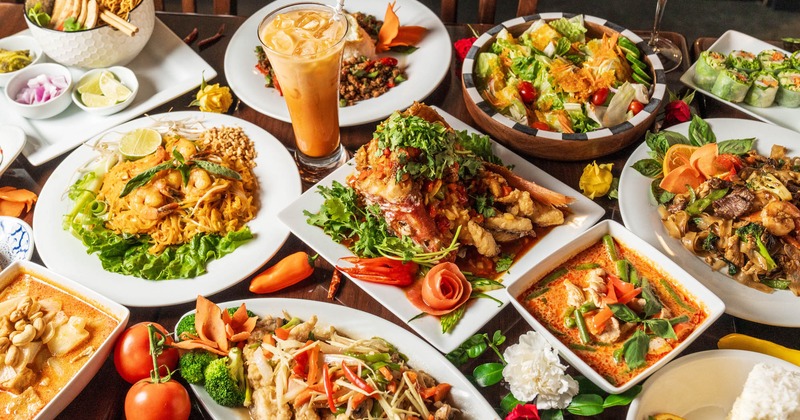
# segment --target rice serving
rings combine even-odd
[[[765,363],[759,363],[753,367],[746,380],[741,394],[735,401],[731,412],[728,418],[732,420],[790,420],[800,419],[800,372],[790,371],[783,367]]]

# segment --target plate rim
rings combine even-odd
[[[289,229],[272,221],[283,205],[273,198],[271,204],[264,204],[267,185],[278,185],[284,195],[281,200],[294,200],[301,194],[301,181],[293,159],[282,143],[270,133],[253,123],[225,114],[206,113],[198,111],[177,111],[151,115],[146,115],[113,127],[91,138],[90,142],[100,138],[108,133],[145,126],[154,119],[174,120],[184,118],[198,118],[212,127],[231,125],[243,128],[249,137],[258,136],[253,140],[258,154],[255,172],[259,180],[259,196],[262,201],[257,216],[247,224],[252,229],[254,220],[258,220],[258,226],[270,228],[268,232],[262,232],[263,239],[255,238],[236,250],[246,250],[251,258],[244,259],[244,264],[226,274],[222,267],[246,257],[243,253],[233,253],[209,262],[209,271],[191,279],[179,279],[155,281],[104,271],[96,254],[87,254],[81,241],[60,227],[61,213],[56,221],[44,221],[45,225],[57,224],[58,232],[43,232],[42,221],[66,206],[63,194],[74,179],[74,169],[95,154],[84,143],[66,157],[58,166],[43,187],[33,217],[34,237],[40,257],[47,267],[73,278],[82,278],[81,283],[127,306],[136,307],[155,307],[180,304],[193,301],[198,294],[210,295],[229,288],[252,275],[283,247],[290,234]],[[87,265],[78,268],[75,262],[69,263],[57,255],[64,242],[84,251],[80,261],[90,263],[92,272],[103,277],[87,279]],[[138,297],[131,293],[131,287],[137,290],[147,290],[146,297]],[[119,282],[111,286],[101,285],[101,279]],[[70,175],[59,181],[57,174],[68,170]],[[290,166],[293,170],[289,171],[273,172]],[[264,177],[276,181],[265,182]]]
[[[510,302],[507,294],[502,288],[487,293],[503,302],[501,306],[486,299],[476,299],[453,330],[447,334],[441,334],[438,319],[424,317],[413,322],[406,321],[419,312],[396,287],[366,282],[348,277],[355,284],[437,349],[445,353],[452,351],[498,314]],[[539,184],[575,197],[577,201],[571,205],[573,210],[566,223],[557,227],[542,238],[546,245],[559,246],[568,240],[568,235],[581,233],[593,226],[604,217],[605,211],[601,206],[581,194],[569,185],[539,168],[497,141],[492,140],[493,150],[508,163],[514,163],[517,170],[536,174],[532,177]],[[296,220],[298,210],[312,210],[305,207],[319,199],[316,186],[321,185],[330,185],[332,181],[342,179],[352,172],[352,160],[307,190],[278,214],[279,220],[289,227],[292,233],[327,260],[336,261],[340,256],[353,255],[347,248],[325,236],[321,229]],[[513,277],[524,273],[543,258],[547,252],[530,252],[543,244],[539,241],[511,267],[504,280],[506,287],[511,284]],[[432,106],[454,129],[483,134],[440,108]],[[568,234],[563,239],[558,236],[559,232]],[[577,213],[574,209],[581,209],[583,213]]]
[[[626,227],[673,260],[718,296],[726,305],[725,313],[746,320],[767,325],[782,327],[800,327],[800,317],[791,323],[791,317],[780,316],[768,317],[772,312],[762,313],[754,310],[752,305],[737,305],[732,300],[752,299],[754,297],[774,296],[776,294],[767,294],[748,287],[719,272],[715,272],[696,255],[691,256],[708,270],[700,271],[700,266],[694,262],[687,264],[681,259],[688,253],[679,243],[675,245],[675,239],[668,236],[664,230],[663,224],[659,223],[653,234],[661,233],[663,236],[650,238],[649,232],[642,227],[638,230],[635,215],[642,212],[636,212],[631,206],[643,204],[641,200],[646,200],[648,204],[648,215],[654,210],[655,203],[648,190],[644,192],[644,199],[637,199],[632,202],[626,198],[630,194],[637,196],[643,193],[637,186],[638,182],[635,177],[640,174],[632,168],[633,163],[639,159],[646,158],[647,144],[642,142],[631,154],[627,160],[620,176],[619,191],[620,214]],[[743,124],[754,127],[749,129],[738,128],[746,133],[752,130],[757,132],[758,128],[784,132],[784,136],[796,139],[796,150],[800,155],[800,133],[778,125],[760,121],[732,118],[709,118],[704,120],[711,125],[713,130],[715,125],[720,128]],[[690,121],[669,127],[667,131],[687,132]],[[765,142],[768,147],[779,142],[754,135],[757,139],[756,148]],[[672,256],[661,237],[670,242],[680,253]],[[736,297],[731,292],[743,293],[747,296]],[[795,297],[796,303],[800,305],[800,297]],[[787,291],[776,291],[775,293],[792,293]],[[800,315],[800,308],[796,314]]]
[[[407,94],[399,98],[403,102],[399,105],[395,102],[386,105],[386,109],[393,109],[387,113],[376,113],[365,118],[360,117],[374,107],[374,103],[369,101],[379,99],[383,96],[358,103],[363,105],[357,109],[358,104],[349,107],[339,108],[340,127],[347,127],[370,123],[380,120],[390,115],[396,107],[404,108],[410,106],[415,100],[420,101],[424,100],[440,86],[450,70],[452,58],[452,48],[447,30],[440,18],[429,8],[417,0],[397,0],[399,6],[395,9],[400,10],[401,6],[413,6],[415,11],[421,16],[434,22],[435,28],[428,28],[428,34],[435,33],[440,33],[442,46],[447,45],[446,51],[439,51],[439,39],[430,48],[440,54],[447,54],[442,59],[443,64],[438,69],[438,73],[429,73],[427,67],[419,69],[425,72],[417,77],[434,81],[420,97],[410,100]],[[248,42],[244,31],[257,29],[258,24],[268,12],[285,4],[295,3],[295,0],[275,0],[255,12],[242,23],[232,37],[225,51],[223,63],[224,73],[228,79],[229,86],[239,99],[253,109],[270,117],[288,123],[292,123],[284,104],[277,111],[264,106],[249,96],[248,87],[232,75],[244,73],[236,70],[242,66],[234,66],[237,60],[234,56],[234,50],[239,43]],[[372,4],[377,0],[352,0]],[[407,57],[401,54],[392,54],[396,57]],[[330,4],[331,0],[319,0]],[[388,54],[382,53],[378,56],[384,56]],[[413,54],[406,56],[413,58]],[[271,93],[264,88],[266,93]]]
[[[295,314],[290,308],[300,309],[301,312],[311,313],[319,317],[318,324],[331,326],[351,336],[359,336],[349,331],[347,326],[341,328],[339,324],[352,324],[356,318],[364,323],[377,324],[380,330],[385,327],[393,335],[397,335],[398,339],[391,339],[381,336],[389,341],[405,354],[409,356],[411,363],[415,365],[415,369],[425,370],[417,366],[426,363],[432,359],[446,371],[460,382],[459,386],[472,398],[476,398],[477,406],[487,413],[492,413],[494,418],[498,418],[494,410],[482,394],[468,381],[464,375],[430,344],[418,336],[408,331],[401,326],[368,312],[340,304],[301,298],[262,298],[239,299],[215,304],[221,308],[238,306],[245,302],[248,309],[254,311],[257,315],[262,316],[258,308],[262,306],[269,306],[272,314],[277,313],[282,310],[286,310],[290,313]],[[210,401],[202,386],[191,384],[190,386],[195,395],[212,418],[229,418],[229,416],[219,417],[214,415],[217,410],[224,408]],[[349,316],[344,316],[335,322],[325,322],[318,312],[319,308]],[[421,360],[419,349],[413,353],[401,350],[408,347],[423,347],[426,351],[424,357],[428,360]],[[181,315],[175,326],[186,316],[195,313],[194,309]],[[225,408],[228,410],[243,410]],[[438,382],[442,380],[437,377]]]

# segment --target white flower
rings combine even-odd
[[[509,383],[511,392],[515,398],[521,401],[533,401],[537,396],[536,403],[538,409],[566,408],[578,391],[578,383],[569,375],[565,374],[566,366],[561,364],[557,351],[549,345],[545,338],[533,331],[529,332],[519,338],[519,343],[508,347],[503,355],[507,363],[502,372],[504,379]]]

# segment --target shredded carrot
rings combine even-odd
[[[428,29],[418,26],[400,26],[400,22],[398,17],[394,11],[395,1],[388,4],[383,23],[378,35],[378,41],[376,45],[376,52],[384,52],[395,46],[413,46],[420,42]]]

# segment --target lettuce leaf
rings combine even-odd
[[[585,34],[587,31],[583,23],[582,15],[578,15],[569,19],[563,17],[557,20],[549,22],[550,26],[567,38],[572,42],[585,42]]]

